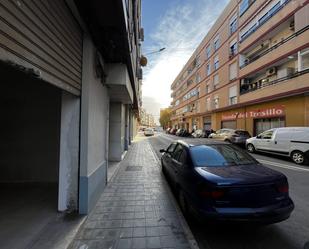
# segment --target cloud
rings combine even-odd
[[[171,5],[163,15],[154,32],[146,37],[148,46],[143,48],[144,53],[151,52],[163,47],[167,48],[163,52],[147,56],[149,63],[144,72],[144,77],[142,90],[144,97],[152,97],[156,102],[160,103],[156,111],[152,110],[148,111],[158,117],[160,107],[168,107],[171,101],[170,92],[170,86],[196,48],[202,40],[216,20],[229,0],[183,0],[181,4],[175,5]]]

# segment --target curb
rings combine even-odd
[[[176,211],[180,220],[181,225],[184,231],[186,237],[189,243],[191,249],[200,249],[196,240],[195,239],[193,234],[181,211],[177,201],[173,194],[172,193],[169,185],[165,178],[164,176],[164,181],[168,188],[167,189],[168,195],[170,196],[173,203],[176,209]],[[148,140],[148,143],[154,156],[154,157],[157,162],[157,165],[160,169],[161,167],[160,160],[156,154],[153,148],[149,142]]]

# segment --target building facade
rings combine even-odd
[[[140,126],[147,127],[155,127],[155,121],[153,115],[148,113],[147,112],[144,108],[140,108]]]
[[[171,87],[173,112],[171,120],[174,127],[183,127],[191,130],[195,128],[217,130],[223,128],[246,129],[253,135],[274,127],[295,126],[309,126],[309,0],[294,1],[290,0],[242,0],[240,1],[230,1],[226,8],[200,44],[173,83]]]
[[[75,0],[35,1],[3,1],[0,5],[1,12],[0,25],[0,67],[2,84],[1,97],[1,123],[5,126],[1,131],[1,172],[0,183],[38,185],[53,185],[57,188],[56,195],[58,211],[77,210],[83,214],[88,213],[95,204],[107,181],[109,162],[121,161],[136,132],[140,103],[140,93],[142,74],[140,63],[140,49],[143,36],[141,25],[141,0],[93,1]]]

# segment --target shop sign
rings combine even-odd
[[[246,112],[242,112],[229,114],[227,115],[223,114],[222,117],[222,121],[231,120],[241,119],[246,118],[260,118],[277,117],[284,116],[285,112],[285,110],[283,106],[279,107],[275,107],[266,109],[259,109]]]

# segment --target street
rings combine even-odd
[[[285,249],[298,249],[307,248],[306,241],[308,244],[309,238],[309,167],[299,166],[295,164],[288,159],[258,154],[253,154],[254,157],[266,166],[283,173],[288,177],[290,188],[290,195],[295,204],[295,208],[291,216],[288,220],[276,224],[253,228],[244,227],[242,228],[229,226],[225,227],[207,227],[207,224],[200,225],[190,220],[187,221],[201,249],[241,249],[272,249],[276,248]],[[162,133],[157,133],[154,137],[148,138],[151,145],[157,156],[160,157],[159,149],[166,148],[173,140],[180,139],[184,139],[175,136]]]

